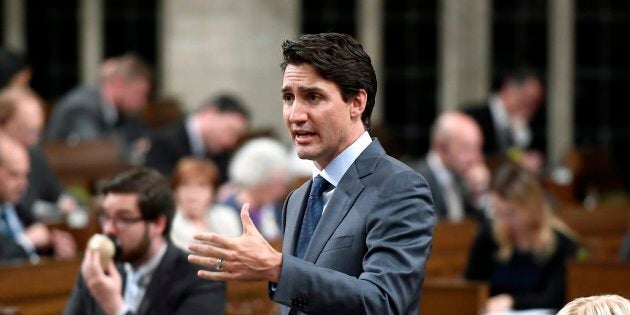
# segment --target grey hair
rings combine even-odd
[[[245,188],[249,188],[263,184],[277,171],[288,172],[289,160],[288,150],[283,144],[276,140],[271,138],[256,138],[245,143],[236,153],[232,159],[229,166],[228,172],[230,180]]]

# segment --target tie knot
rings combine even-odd
[[[310,196],[320,197],[323,193],[329,187],[330,183],[320,175],[317,175],[313,180],[313,181],[310,192]]]

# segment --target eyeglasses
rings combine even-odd
[[[103,213],[98,216],[99,223],[103,226],[109,222],[117,229],[121,230],[129,228],[131,225],[145,220],[141,217],[134,217],[136,218],[128,217],[110,217]]]

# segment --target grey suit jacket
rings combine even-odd
[[[316,229],[303,261],[294,256],[306,199],[310,186],[310,181],[291,193],[285,202],[283,212],[284,230],[282,267],[279,283],[270,286],[270,297],[281,305],[282,314],[306,313],[311,314],[417,314],[426,262],[430,252],[434,223],[434,216],[430,191],[426,182],[419,174],[402,163],[387,155],[377,140],[374,140],[350,167],[337,186]]]
[[[76,88],[71,91],[60,100],[53,108],[48,125],[46,136],[47,140],[67,140],[79,141],[92,140],[105,138],[113,136],[117,136],[124,140],[126,144],[130,144],[140,138],[148,136],[148,130],[142,121],[136,116],[127,116],[122,113],[118,113],[117,121],[107,121],[103,108],[111,105],[107,105],[98,87],[92,87],[86,86]]]

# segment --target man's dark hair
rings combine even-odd
[[[517,86],[522,86],[525,82],[527,80],[531,78],[541,81],[540,75],[537,70],[527,65],[523,65],[503,70],[499,72],[492,84],[492,91],[499,91],[503,87],[508,84],[513,84]]]
[[[361,44],[355,39],[347,34],[331,33],[321,33],[319,34],[305,34],[294,40],[287,40],[283,42],[282,47],[284,60],[281,66],[282,72],[289,65],[311,64],[324,79],[334,82],[340,88],[342,99],[345,101],[357,95],[361,88],[367,92],[367,103],[361,118],[366,130],[371,130],[371,114],[374,107],[377,88],[376,75],[369,56],[365,52]]]
[[[250,116],[249,112],[239,98],[231,94],[223,93],[210,98],[204,102],[201,108],[202,109],[209,107],[215,107],[219,112],[226,113],[236,113],[241,115],[247,119],[245,120],[250,120]]]
[[[116,176],[104,184],[101,190],[103,195],[111,193],[134,194],[138,195],[138,203],[142,216],[145,221],[155,221],[162,215],[166,216],[167,222],[163,235],[168,237],[175,207],[175,204],[168,181],[158,172],[154,170],[146,168],[139,168],[124,172]]]
[[[6,87],[11,81],[16,74],[23,70],[28,68],[29,66],[27,59],[22,54],[2,48],[0,48],[0,88]]]

